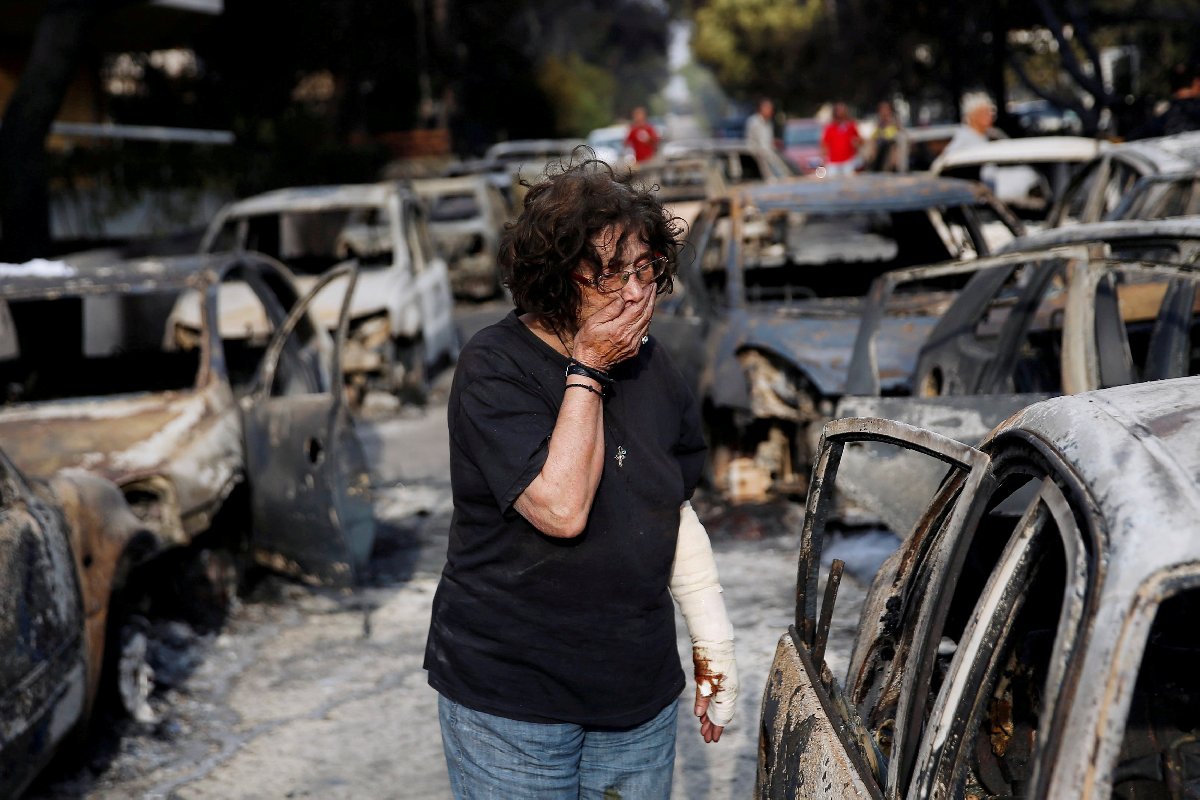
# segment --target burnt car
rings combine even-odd
[[[457,357],[458,341],[452,318],[453,300],[445,261],[432,247],[424,207],[410,189],[397,182],[285,188],[241,200],[224,207],[209,225],[200,247],[202,254],[252,250],[284,263],[305,291],[324,273],[337,264],[352,263],[358,267],[358,281],[350,309],[350,333],[343,356],[343,371],[359,396],[370,386],[420,400],[424,398],[432,371]],[[222,311],[228,331],[241,326],[249,337],[262,337],[265,330],[245,328],[246,318],[262,318],[251,308],[242,309],[238,303],[250,293],[232,284],[223,287]],[[341,309],[341,293],[330,292],[318,299],[312,312],[329,331],[336,330]],[[192,302],[179,310],[194,327],[198,321],[199,305]]]
[[[81,740],[97,697],[105,654],[109,601],[121,576],[122,564],[138,557],[151,535],[129,509],[117,487],[97,476],[73,469],[57,474],[49,483],[31,482],[0,452],[0,572],[2,576],[4,613],[0,617],[0,796],[17,797],[58,752]]]
[[[771,182],[796,176],[800,172],[776,151],[762,148],[741,139],[684,139],[667,142],[660,150],[658,158],[668,160],[704,158],[717,165],[725,182],[731,185],[760,181]]]
[[[1072,237],[1080,243],[1020,251],[964,264],[939,265],[887,274],[873,288],[850,367],[846,394],[839,400],[834,416],[887,417],[932,429],[968,444],[976,444],[998,423],[1017,410],[1048,397],[1132,383],[1200,374],[1200,272],[1193,263],[1200,252],[1200,227],[1192,221],[1178,220],[1152,223],[1105,223],[1076,226]],[[911,301],[905,297],[950,274],[969,278],[922,344],[907,388],[914,396],[889,396],[880,379],[875,348],[886,344],[881,322],[902,320]],[[939,477],[912,464],[902,465],[880,455],[858,471],[865,479],[847,484],[843,495],[872,513],[884,516],[914,500],[886,477],[899,469],[908,476],[907,485],[928,485]],[[1034,240],[1064,238],[1047,231]]]
[[[978,449],[902,423],[874,418],[831,421],[822,437],[801,540],[795,622],[779,641],[762,700],[757,797],[780,797],[1192,797],[1200,781],[1195,730],[1200,721],[1200,642],[1194,622],[1200,593],[1200,378],[1189,378],[1132,385],[1054,399],[1031,406],[1000,425]],[[843,563],[833,561],[822,600],[819,576],[826,520],[845,475],[854,469],[844,458],[863,446],[891,446],[938,464],[944,476],[905,532],[904,544],[879,569],[864,602],[842,684],[826,661],[829,625]]]
[[[1034,222],[1044,221],[1055,203],[1064,193],[1074,172],[1081,164],[1093,159],[1107,148],[1107,143],[1094,139],[1071,136],[1044,136],[1015,139],[999,139],[942,153],[929,168],[935,174],[979,180],[990,186],[997,197],[1022,218]]]
[[[1140,140],[1110,146],[1089,162],[1080,167],[1047,217],[1047,226],[1054,227],[1081,222],[1094,222],[1118,219],[1157,219],[1192,213],[1191,199],[1200,165],[1200,131]]]
[[[632,174],[633,182],[654,191],[669,213],[680,220],[689,228],[693,225],[704,206],[704,201],[724,196],[729,191],[719,165],[706,158],[681,158],[672,159],[654,159],[635,165]]]
[[[347,334],[349,296],[344,291],[338,339],[333,342],[309,312],[328,286],[352,287],[356,273],[350,265],[328,272],[301,298],[287,268],[263,256],[248,254],[193,256],[80,266],[58,261],[7,274],[0,296],[0,383],[6,392],[0,410],[0,440],[12,461],[28,476],[46,480],[65,469],[84,469],[114,483],[154,538],[154,552],[184,546],[211,529],[223,510],[247,508],[244,520],[226,520],[231,529],[249,527],[252,552],[259,561],[311,580],[346,585],[366,561],[374,535],[364,457],[348,416],[344,391],[333,389],[341,371],[340,350]],[[221,288],[237,285],[242,318],[223,313]],[[195,319],[178,313],[181,298],[194,297],[201,310]],[[247,336],[247,329],[267,331],[264,337]]]
[[[413,189],[426,205],[429,232],[434,244],[446,259],[451,287],[456,297],[486,299],[496,296],[502,289],[496,261],[501,233],[510,216],[508,204],[501,192],[483,177],[477,175],[413,180]]]
[[[920,268],[883,277],[873,289],[856,346],[847,395],[840,406],[848,413],[863,414],[873,402],[861,396],[882,394],[878,365],[883,320],[901,311],[904,294],[930,280],[951,273],[971,276],[922,345],[910,383],[913,393],[931,410],[944,398],[957,408],[973,407],[979,415],[975,433],[945,431],[973,442],[1006,415],[1039,397],[1196,374],[1200,369],[1199,270],[1194,262],[1200,251],[1200,226],[1188,219],[1136,225],[1111,223],[1077,227],[1072,237],[1039,236],[1044,239],[1075,238],[1079,243],[1019,251],[974,262]],[[893,418],[907,419],[903,410],[918,408],[914,400],[881,398],[873,407]]]
[[[734,498],[760,497],[768,491],[802,492],[809,461],[806,430],[832,413],[832,403],[843,391],[866,291],[875,277],[888,271],[954,258],[967,260],[987,253],[1000,230],[1010,238],[1021,230],[1020,223],[979,184],[931,176],[866,174],[838,179],[797,178],[790,181],[741,187],[708,202],[691,228],[673,293],[660,300],[651,331],[668,349],[703,403],[713,455],[713,483]],[[889,388],[908,380],[917,350],[950,296],[935,294],[915,301],[924,314],[888,322],[880,369]]]

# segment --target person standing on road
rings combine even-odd
[[[858,149],[861,143],[861,138],[854,120],[850,117],[846,103],[838,102],[834,104],[832,120],[826,125],[822,135],[822,155],[825,163],[826,173],[831,176],[853,174],[857,165]]]
[[[891,102],[884,100],[878,104],[876,128],[870,136],[871,149],[869,160],[869,170],[877,172],[906,172],[908,163],[907,143],[904,131],[897,119]]]
[[[749,144],[768,150],[773,150],[775,142],[774,131],[774,106],[772,101],[766,97],[759,100],[758,111],[748,117],[744,126],[744,138]]]
[[[507,229],[499,251],[502,272],[516,309],[472,338],[460,355],[448,405],[454,509],[446,564],[434,600],[424,664],[430,685],[439,692],[439,718],[452,789],[457,798],[670,797],[675,750],[676,704],[685,683],[675,644],[673,596],[691,632],[697,688],[694,706],[704,741],[716,742],[732,718],[737,686],[732,637],[708,537],[689,503],[705,457],[698,402],[664,350],[648,332],[658,294],[671,290],[680,230],[651,193],[634,188],[602,162],[587,159],[530,188],[520,217]]]
[[[647,120],[646,108],[639,106],[632,111],[632,122],[624,142],[625,146],[633,151],[636,161],[640,163],[653,158],[656,153],[660,138],[658,132]]]

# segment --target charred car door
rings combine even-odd
[[[422,339],[425,352],[419,355],[427,364],[432,365],[455,358],[458,352],[458,342],[452,317],[453,303],[448,268],[445,260],[437,254],[430,237],[424,213],[418,203],[402,200],[399,209],[404,239],[409,253],[412,272],[412,285],[420,308]]]
[[[1077,525],[1077,519],[1087,519],[1085,508],[1072,508],[1077,495],[1044,460],[1001,451],[993,463],[998,489],[970,542],[943,636],[949,664],[935,681],[941,687],[926,727],[909,796],[1042,797],[1056,750],[1074,686],[1072,661],[1080,646],[1081,631],[1092,589],[1089,559],[1094,558],[1095,544]]]
[[[779,642],[762,700],[757,793],[759,798],[900,796],[908,785],[935,690],[932,686],[948,601],[962,557],[960,532],[973,527],[980,514],[978,498],[991,494],[990,459],[981,452],[938,435],[897,422],[875,419],[840,419],[825,425],[810,487],[799,555],[795,623]],[[883,446],[919,454],[941,465],[944,478],[903,535],[906,542],[882,567],[863,608],[857,645],[848,665],[846,690],[839,686],[824,659],[843,564],[833,560],[819,613],[817,598],[825,521],[835,513],[842,472],[852,472],[869,447]]]
[[[346,264],[326,272],[290,313],[273,337],[264,356],[254,390],[242,399],[247,474],[249,483],[252,523],[251,542],[256,559],[268,566],[316,583],[343,586],[353,584],[367,564],[375,536],[366,462],[347,407],[342,387],[340,353],[347,336],[349,307],[358,270]],[[330,371],[319,369],[317,353],[323,334],[307,312],[318,294],[338,278],[347,278]]]

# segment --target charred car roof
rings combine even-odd
[[[381,182],[373,184],[352,184],[297,187],[276,190],[257,195],[232,203],[229,207],[229,213],[238,216],[245,216],[292,211],[316,211],[339,207],[382,205],[391,194],[404,194],[408,192],[399,182]]]
[[[1002,248],[1001,253],[1044,249],[1057,246],[1121,240],[1190,239],[1200,238],[1200,217],[1181,217],[1161,220],[1130,220],[1076,224],[1045,230],[1020,237]]]
[[[157,292],[169,289],[195,288],[213,281],[232,260],[227,255],[188,255],[149,259],[111,260],[85,256],[76,259],[53,261],[40,259],[21,264],[0,264],[0,297],[15,299],[121,293]]]
[[[976,205],[987,201],[988,191],[982,184],[966,180],[913,174],[903,175],[863,173],[848,179],[828,178],[794,178],[767,185],[749,185],[735,191],[745,202],[764,210],[787,210],[832,213],[870,210],[890,212],[910,211],[943,206]]]

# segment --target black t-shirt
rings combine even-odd
[[[460,354],[448,407],[454,512],[449,533],[447,561],[434,601],[424,664],[432,687],[457,702],[483,712],[525,721],[627,728],[650,719],[683,691],[684,679],[676,648],[674,610],[667,587],[677,538],[680,504],[690,497],[701,473],[705,449],[697,403],[669,357],[651,339],[633,360],[615,366],[610,396],[604,400],[605,464],[585,531],[575,539],[557,539],[540,533],[512,507],[515,500],[541,470],[565,390],[565,358],[530,331],[514,313],[476,335]]]

